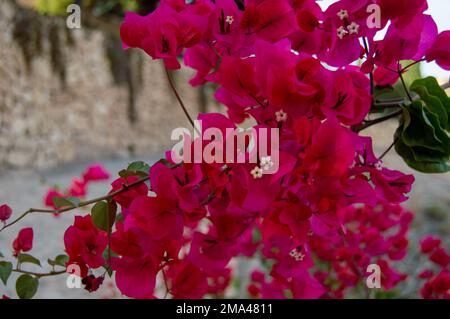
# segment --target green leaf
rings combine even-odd
[[[138,161],[132,163],[128,165],[127,169],[120,171],[119,174],[120,177],[125,178],[132,176],[148,176],[150,168],[150,166],[149,165],[142,161]]]
[[[52,260],[53,259],[49,259],[47,260],[49,265],[54,266],[60,266],[65,267],[66,263],[69,261],[69,257],[67,255],[63,254],[62,254],[60,255],[59,255]]]
[[[410,88],[410,89],[418,94],[425,103],[428,109],[432,112],[437,115],[443,129],[450,131],[450,123],[449,119],[450,111],[450,99],[445,91],[439,85],[437,81],[434,77],[426,77],[428,78],[420,79],[414,81]]]
[[[411,147],[419,146],[446,154],[450,148],[450,139],[440,125],[436,115],[427,110],[423,105],[421,101],[417,101],[406,107],[408,112],[404,115],[405,121],[402,137],[403,137],[405,144]]]
[[[41,266],[41,264],[39,260],[31,255],[23,253],[21,253],[20,255],[19,253],[18,259],[19,263],[23,264],[24,263],[30,263],[35,264],[39,266]]]
[[[448,162],[450,154],[450,139],[448,135],[442,127],[437,115],[429,110],[422,101],[417,101],[405,106],[403,122],[396,132],[396,143],[395,148],[398,153],[410,167],[424,173],[441,173],[448,172],[450,169]]]
[[[74,197],[64,197],[66,198],[60,197],[54,197],[53,199],[53,203],[57,208],[76,207],[80,204],[80,200],[78,198]]]
[[[404,160],[407,165],[412,168],[418,171],[425,173],[445,173],[450,171],[450,166],[444,161],[418,161],[413,157],[415,156],[411,153],[411,149],[407,146],[400,140],[400,141],[396,143],[395,148],[397,152]]]
[[[4,256],[0,251],[0,258],[4,258]]]
[[[17,279],[16,284],[16,292],[20,299],[31,299],[36,294],[39,284],[38,278],[32,276],[28,274],[23,274]]]
[[[92,219],[95,226],[99,229],[108,232],[110,232],[113,225],[115,221],[117,210],[117,204],[113,201],[105,202],[107,201],[102,201],[95,204],[91,212]]]
[[[11,275],[12,269],[13,267],[11,262],[2,261],[1,263],[0,261],[0,278],[2,282],[6,285],[9,277]]]
[[[130,164],[129,165],[127,168],[128,171],[142,172],[146,174],[148,174],[150,169],[150,166],[144,162],[142,161],[138,161]]]

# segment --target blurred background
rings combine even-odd
[[[0,204],[7,203],[12,207],[16,216],[31,207],[42,207],[44,196],[48,188],[58,185],[68,186],[73,176],[79,176],[88,163],[101,162],[113,175],[134,160],[154,161],[163,156],[163,151],[172,145],[170,134],[175,127],[190,127],[168,86],[162,63],[153,61],[137,50],[123,51],[118,32],[124,12],[131,10],[144,14],[151,12],[159,1],[145,0],[1,0],[0,5]],[[411,255],[402,265],[403,270],[413,275],[418,272],[417,265],[426,261],[418,260],[417,242],[425,234],[440,234],[448,240],[450,221],[450,174],[430,175],[412,172],[392,150],[384,160],[386,166],[416,175],[416,180],[411,198],[405,205],[417,214],[411,236]],[[34,255],[43,261],[63,252],[62,238],[65,228],[73,221],[73,213],[56,218],[49,216],[30,216],[19,223],[14,230],[0,233],[0,252],[9,256],[11,242],[20,228],[33,225],[35,233]],[[193,74],[192,70],[183,69],[173,74],[179,91],[193,116],[200,112],[218,110],[219,106],[212,100],[213,86],[207,86],[197,89],[190,88],[186,82]],[[36,298],[116,297],[115,288],[107,284],[92,296],[81,289],[67,289],[64,277],[43,279]],[[376,153],[380,154],[391,144],[397,123],[393,121],[363,132],[373,137]],[[429,6],[428,14],[432,14],[438,25],[439,31],[450,29],[450,1],[428,0]],[[433,64],[423,63],[409,73],[408,82],[419,76],[436,75],[442,83],[448,81],[450,75]],[[73,2],[81,5],[82,29],[67,29],[66,24],[66,7]],[[397,296],[417,298],[418,282],[409,279],[399,290]],[[90,188],[90,198],[109,192],[108,183],[99,183]],[[5,288],[0,283],[0,292],[15,296],[13,286]],[[334,1],[323,0],[319,3],[325,8]],[[244,289],[238,290],[237,294],[243,294]],[[11,277],[9,286],[15,281]]]

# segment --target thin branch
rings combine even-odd
[[[400,78],[402,85],[406,94],[411,102],[413,102],[413,99],[408,89],[402,73],[402,70],[400,68],[400,62],[398,65],[398,74]]]
[[[403,113],[403,110],[399,110],[386,116],[381,117],[374,120],[368,121],[360,125],[355,127],[354,130],[355,132],[359,132],[368,128],[372,126],[383,122],[391,119],[397,117]]]
[[[187,109],[178,92],[175,85],[172,77],[169,71],[165,65],[164,66],[164,67],[169,84],[173,92],[176,97],[178,102],[187,118],[194,129],[196,129],[194,122],[187,110]]]
[[[103,196],[86,201],[82,202],[75,206],[70,206],[58,209],[42,209],[30,208],[16,219],[8,224],[5,224],[0,230],[0,232],[9,227],[15,224],[25,217],[29,214],[34,213],[57,214],[59,214],[90,205],[101,201],[110,199],[128,190],[133,187],[141,184],[149,180],[148,175],[132,183],[128,184],[124,184],[119,190],[115,191]]]
[[[392,143],[383,153],[379,158],[380,161],[390,152],[397,142],[398,141],[398,137],[396,137]]]
[[[420,59],[422,60],[415,61],[409,64],[402,69],[402,72],[406,71],[413,66],[419,63],[426,61],[426,59]]]
[[[56,271],[52,271],[48,273],[38,273],[26,271],[18,269],[14,269],[11,271],[18,273],[32,275],[38,277],[38,278],[45,277],[60,275],[66,273],[66,270]]]

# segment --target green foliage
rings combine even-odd
[[[123,178],[126,178],[132,176],[148,176],[150,168],[150,166],[144,162],[140,161],[138,161],[130,164],[129,165],[126,169],[119,172],[119,176]]]
[[[444,173],[450,171],[449,159],[450,155],[450,139],[446,131],[449,127],[450,101],[444,90],[440,88],[437,82],[433,77],[426,78],[414,81],[410,89],[420,95],[420,100],[415,101],[404,107],[403,121],[396,132],[396,143],[395,147],[397,152],[405,161],[410,167],[424,173]]]
[[[88,10],[94,14],[94,15],[99,16],[110,14],[121,15],[128,11],[136,11],[139,9],[139,5],[137,1],[123,0],[84,0],[83,3],[83,10]],[[37,0],[35,5],[35,9],[41,14],[53,16],[63,16],[67,15],[67,6],[76,2],[73,0]]]
[[[1,263],[0,261],[0,278],[2,282],[6,285],[9,277],[11,275],[12,269],[13,267],[11,262],[2,261]]]
[[[69,261],[69,257],[67,255],[63,254],[57,256],[53,259],[48,259],[47,261],[49,265],[53,266],[53,267],[58,265],[59,266],[65,267],[66,263]]]
[[[39,284],[39,280],[35,277],[28,274],[23,274],[17,279],[16,284],[16,292],[20,299],[31,299],[36,294]]]
[[[39,13],[47,15],[56,16],[62,16],[66,15],[67,6],[75,2],[72,0],[37,0],[35,6],[36,9]]]
[[[36,265],[41,266],[40,261],[36,258],[31,255],[23,253],[22,253],[18,255],[18,260],[20,264],[27,263],[31,263]]]
[[[54,197],[52,200],[54,205],[59,209],[59,208],[63,208],[68,207],[68,208],[72,207],[76,207],[80,204],[80,200],[78,198],[74,197]]]
[[[414,81],[411,86],[411,90],[417,93],[425,103],[431,112],[435,113],[438,117],[442,128],[450,132],[450,122],[448,118],[450,114],[450,99],[447,95],[445,91],[440,87],[437,81],[434,77],[426,77],[428,78],[421,79]]]
[[[110,232],[116,218],[117,208],[117,204],[112,201],[105,202],[107,201],[102,201],[97,203],[96,203],[91,212],[92,220],[95,226],[99,229],[108,232]]]

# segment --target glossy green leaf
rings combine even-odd
[[[110,232],[116,218],[117,208],[117,204],[113,201],[110,202],[102,201],[97,203],[96,203],[92,209],[91,214],[94,225],[99,229],[108,232]]]
[[[428,109],[432,112],[437,115],[442,127],[448,131],[450,131],[450,123],[449,119],[450,113],[450,99],[445,91],[440,87],[438,81],[433,77],[428,77],[423,79],[419,79],[413,82],[411,86],[411,90],[417,93],[425,103]]]
[[[69,197],[65,198],[61,197],[57,197],[53,198],[53,203],[57,208],[76,207],[80,204],[80,200],[78,198],[74,197]]]
[[[129,165],[126,169],[119,172],[119,176],[123,178],[126,178],[132,176],[148,176],[150,168],[150,166],[144,162],[142,161],[138,161],[130,164]]]
[[[17,279],[16,284],[16,292],[20,299],[31,299],[36,294],[39,284],[39,279],[28,274],[23,274]]]
[[[0,278],[2,282],[6,285],[9,277],[11,274],[13,267],[11,262],[1,261],[0,264]]]
[[[142,161],[138,161],[130,164],[129,165],[126,169],[130,171],[143,172],[147,174],[149,173],[150,167],[149,165]]]
[[[31,255],[23,253],[22,253],[18,255],[18,259],[19,263],[23,264],[24,263],[31,263],[36,265],[41,266],[40,260],[36,258]]]
[[[423,101],[416,101],[411,104],[405,106],[402,125],[396,130],[396,143],[395,148],[397,152],[411,168],[426,173],[441,173],[448,172],[450,168],[448,161],[450,154],[450,139],[448,135],[442,127],[437,115],[429,110]]]
[[[52,266],[60,266],[65,267],[66,263],[69,261],[69,257],[66,255],[62,254],[60,255],[59,255],[52,260],[53,259],[48,259],[48,264]]]

